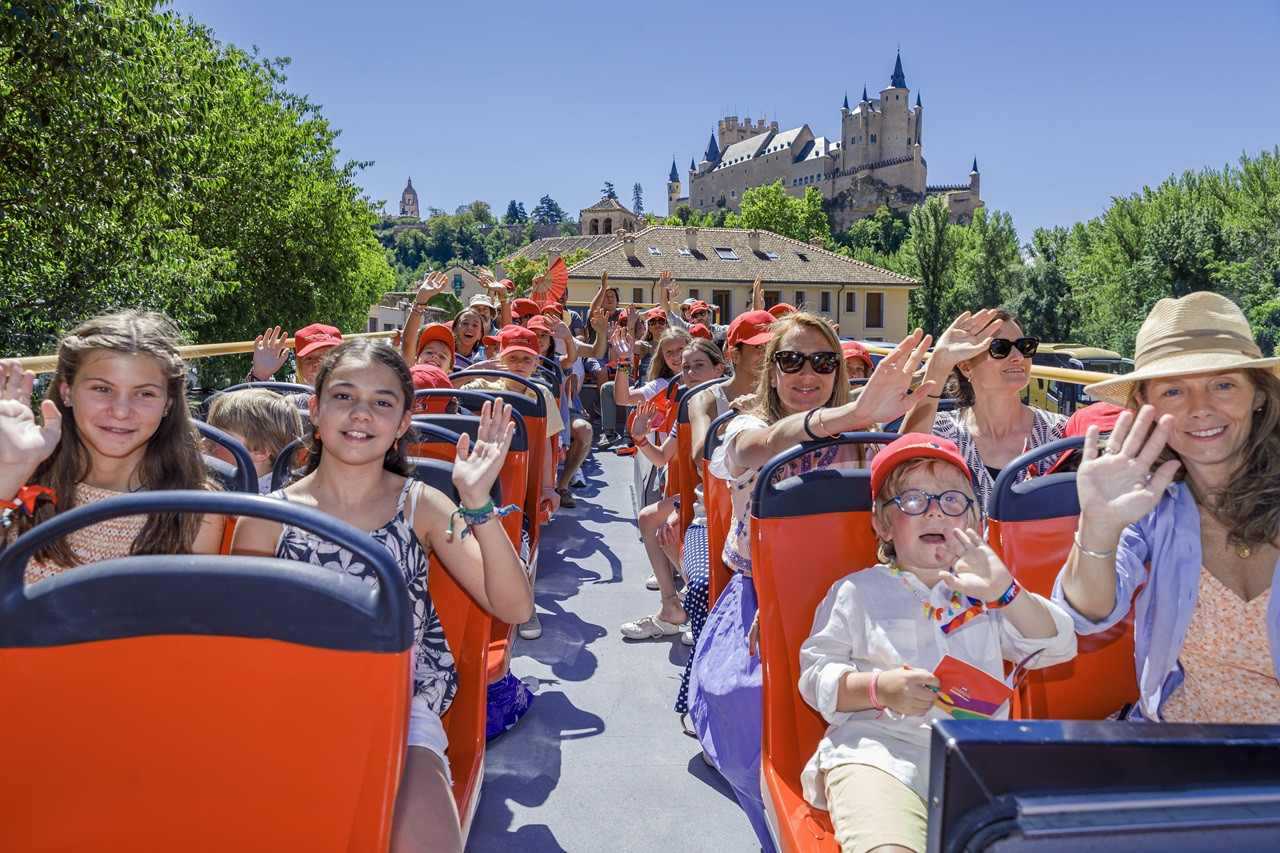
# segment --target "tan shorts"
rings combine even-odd
[[[882,845],[893,844],[924,853],[927,841],[927,813],[925,801],[909,787],[891,774],[869,765],[848,764],[838,766],[825,773],[826,798],[837,841],[844,853],[864,853]]]

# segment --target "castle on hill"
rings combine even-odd
[[[864,85],[861,99],[851,110],[847,95],[842,107],[840,138],[816,137],[807,124],[782,132],[776,121],[740,122],[736,115],[719,121],[701,161],[688,167],[689,194],[683,196],[680,178],[674,158],[668,181],[668,216],[684,204],[699,212],[725,206],[738,213],[743,192],[781,180],[787,192],[800,198],[811,185],[822,193],[833,230],[841,231],[885,205],[898,209],[909,209],[931,196],[941,196],[949,209],[951,221],[966,224],[983,204],[979,194],[980,177],[976,157],[967,184],[927,185],[927,165],[922,152],[923,107],[918,92],[912,109],[899,53],[888,86],[881,90],[878,98],[869,98]]]

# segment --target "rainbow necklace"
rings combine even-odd
[[[906,574],[895,565],[890,567],[891,573],[898,577],[924,607],[926,618],[937,621],[941,621],[955,614],[958,610],[962,597],[960,592],[954,590],[951,600],[946,608],[940,608],[934,605],[918,592],[911,583]]]

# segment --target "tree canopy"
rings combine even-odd
[[[338,161],[334,130],[307,99],[286,89],[285,60],[269,60],[217,42],[208,29],[142,0],[15,0],[0,17],[0,259],[7,279],[0,303],[7,330],[0,351],[9,356],[49,351],[62,332],[90,315],[131,305],[168,312],[196,341],[244,339],[269,323],[294,328],[320,319],[348,330],[363,328],[368,306],[393,283],[391,273],[369,227],[377,217],[353,180],[364,164]]]

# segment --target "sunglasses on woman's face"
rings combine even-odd
[[[668,320],[655,318],[648,321],[648,325],[651,326],[661,325],[664,326],[668,325]]]
[[[807,361],[816,374],[825,375],[835,372],[841,359],[841,353],[827,351],[808,354],[797,351],[777,351],[774,356],[774,361],[782,372],[789,374],[800,372]]]
[[[1000,338],[993,339],[989,346],[989,353],[992,358],[998,360],[1008,357],[1012,349],[1016,348],[1023,357],[1029,358],[1035,355],[1038,349],[1039,339],[1034,337],[1022,337],[1015,340]]]

